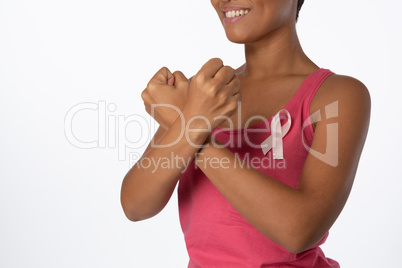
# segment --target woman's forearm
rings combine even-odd
[[[244,162],[236,155],[226,148],[217,148],[209,141],[209,146],[201,150],[197,155],[195,162],[198,166],[216,187],[234,207],[240,214],[262,233],[275,242],[294,252],[298,252],[319,240],[326,233],[325,229],[321,230],[316,229],[313,223],[317,221],[310,217],[311,225],[307,224],[306,217],[314,214],[314,208],[311,201],[303,191],[295,189],[280,182],[268,176]],[[310,236],[311,231],[318,235]],[[218,144],[217,140],[213,140]]]
[[[202,145],[208,135],[206,132],[190,133],[186,134],[186,125],[188,121],[186,117],[178,117],[169,129],[162,136],[157,144],[154,148],[148,147],[148,149],[126,175],[122,183],[121,196],[121,203],[127,218],[133,221],[137,221],[149,218],[160,212],[165,206],[169,200],[180,176],[187,166],[193,160],[195,153],[200,149],[195,145]]]

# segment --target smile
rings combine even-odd
[[[224,13],[226,18],[230,18],[242,16],[248,14],[249,11],[246,9],[243,9],[239,10],[234,10],[228,11]]]
[[[232,6],[228,7],[224,7],[222,10],[224,16],[223,20],[225,24],[230,24],[242,19],[243,18],[250,12],[250,9],[249,9],[242,7],[235,6]]]

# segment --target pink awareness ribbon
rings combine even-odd
[[[276,114],[275,114],[271,122],[271,135],[265,140],[261,143],[261,147],[264,155],[266,155],[268,151],[272,148],[273,154],[273,159],[283,159],[283,143],[282,139],[288,132],[290,128],[291,124],[291,117],[289,113],[286,109],[282,109]],[[280,114],[284,114],[286,115],[287,121],[282,127],[280,119]]]

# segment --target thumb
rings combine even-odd
[[[162,67],[152,78],[151,80],[163,85],[167,84],[172,85],[174,84],[174,77],[173,75],[167,67]]]
[[[175,79],[175,83],[176,85],[180,83],[187,82],[187,83],[189,82],[185,75],[180,71],[175,71],[173,74],[173,75]]]
[[[166,81],[168,85],[173,86],[175,83],[175,78],[173,74],[172,74],[168,68],[166,68]]]

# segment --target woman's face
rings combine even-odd
[[[254,42],[262,38],[276,29],[286,24],[290,25],[295,24],[295,20],[297,4],[297,0],[210,0],[217,13],[225,30],[227,38],[231,41],[237,43],[247,43]]]

